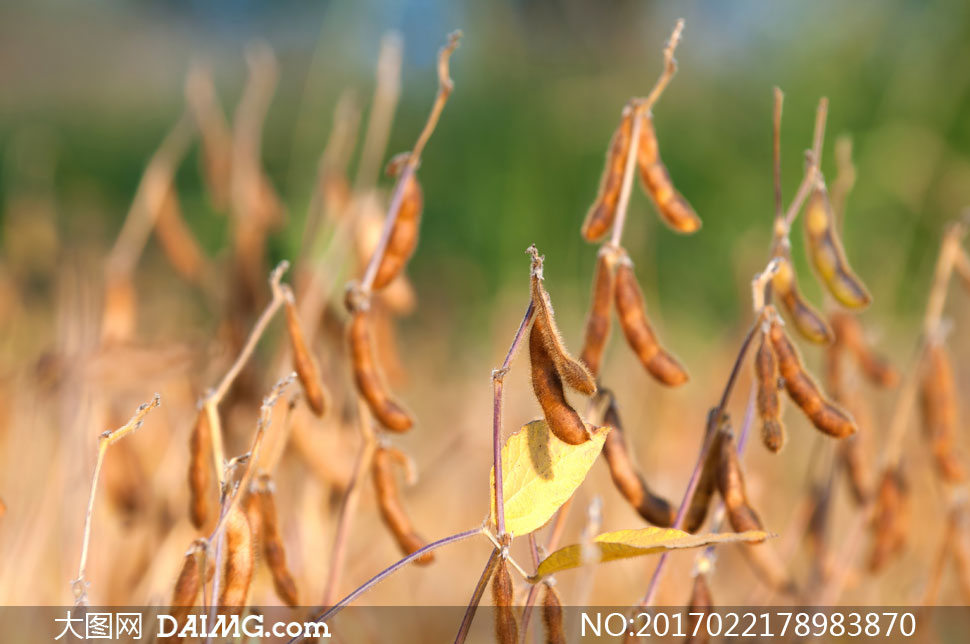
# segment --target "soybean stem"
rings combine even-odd
[[[500,550],[496,548],[492,552],[480,577],[473,592],[472,596],[467,607],[454,642],[456,644],[463,644],[467,637],[470,627],[481,601],[483,595],[489,581],[500,559]]]
[[[464,540],[481,533],[481,528],[477,527],[466,531],[437,540],[417,550],[386,568],[353,591],[312,621],[316,623],[325,622],[337,615],[341,610],[353,602],[369,590],[409,563],[441,547]],[[290,640],[287,644],[297,644],[305,640],[304,636],[299,636]]]
[[[380,238],[367,266],[360,287],[364,294],[369,294],[384,256],[399,213],[405,189],[420,162],[420,156],[437,123],[445,104],[453,89],[453,83],[449,71],[449,59],[457,45],[462,32],[456,31],[449,35],[449,42],[439,51],[438,68],[439,88],[429,117],[412,150],[404,167],[399,176],[388,208],[388,212]]]
[[[525,313],[511,344],[502,366],[492,372],[493,392],[493,460],[494,475],[493,492],[496,511],[496,526],[499,538],[505,535],[504,497],[501,456],[502,438],[502,409],[503,381],[510,368],[511,362],[522,340],[534,314],[534,302],[531,298]]]

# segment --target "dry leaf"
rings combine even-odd
[[[549,430],[544,420],[536,420],[529,423],[508,438],[502,450],[503,488],[506,532],[515,535],[528,534],[544,525],[581,484],[601,451],[609,428],[596,428],[586,425],[592,439],[578,445],[569,445],[555,437]],[[495,526],[496,516],[493,494],[490,519]],[[494,467],[490,475],[490,490],[494,485]]]
[[[741,533],[727,533],[700,535],[694,535],[678,530],[652,527],[633,530],[623,530],[597,535],[591,544],[594,556],[592,561],[583,561],[583,546],[578,544],[564,547],[548,556],[538,567],[536,577],[540,578],[564,570],[577,567],[582,565],[654,554],[673,549],[695,548],[717,543],[727,543],[744,541],[753,542],[762,540],[772,535],[762,531],[749,531]]]

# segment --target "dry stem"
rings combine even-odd
[[[107,450],[111,445],[140,428],[148,412],[160,405],[160,396],[156,393],[151,401],[139,406],[130,420],[124,425],[116,429],[103,432],[98,438],[98,451],[85,518],[82,546],[77,578],[71,582],[73,592],[75,596],[75,606],[87,606],[87,589],[88,583],[85,578],[87,558],[90,544],[91,526],[94,506],[100,473]]]
[[[783,109],[784,94],[778,86],[773,88],[774,96],[773,121],[773,174],[774,184],[775,218],[776,224],[783,219],[783,202],[781,172],[781,124]]]
[[[445,104],[453,89],[453,83],[449,73],[449,64],[450,56],[457,47],[461,34],[460,30],[449,34],[448,43],[439,51],[438,66],[438,91],[428,119],[413,148],[404,167],[399,176],[390,203],[381,236],[368,264],[360,285],[361,290],[365,295],[369,293],[384,255],[400,209],[405,187],[420,163],[420,156],[438,121]]]
[[[496,548],[492,552],[478,581],[472,595],[455,639],[453,644],[463,644],[467,637],[471,625],[489,581],[493,573],[499,562],[501,551]]]
[[[372,428],[370,412],[362,399],[358,396],[358,426],[361,436],[361,445],[355,463],[353,472],[343,496],[339,513],[334,540],[331,551],[330,566],[321,604],[326,607],[332,602],[337,590],[344,563],[347,542],[350,531],[351,523],[362,489],[361,482],[369,470],[376,446],[376,438]]]
[[[167,134],[145,168],[123,225],[105,263],[105,273],[115,278],[130,275],[137,263],[155,223],[155,219],[174,177],[176,168],[184,157],[195,132],[194,122],[189,112],[185,110]]]
[[[806,169],[801,183],[783,218],[776,219],[774,235],[774,246],[788,243],[788,237],[792,226],[810,192],[815,186],[818,179],[827,113],[828,101],[824,96],[817,106],[812,149],[806,152]]]
[[[378,177],[380,161],[384,154],[400,93],[403,43],[400,33],[390,32],[382,37],[376,72],[376,84],[369,118],[364,138],[360,160],[355,181],[355,192],[363,192],[373,187]]]
[[[284,260],[271,272],[269,281],[273,297],[258,319],[237,358],[217,386],[206,394],[203,403],[209,422],[213,452],[214,465],[221,487],[225,481],[224,452],[221,422],[218,413],[218,406],[250,357],[272,318],[285,301],[285,295],[280,283],[283,273],[289,268],[289,263]]]

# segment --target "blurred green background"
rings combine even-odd
[[[677,17],[687,18],[679,54],[680,72],[654,111],[662,154],[677,185],[705,221],[698,235],[680,237],[663,228],[638,188],[634,194],[626,240],[650,300],[661,303],[666,321],[702,335],[742,319],[748,298],[742,285],[766,260],[771,218],[771,87],[777,84],[787,93],[782,140],[786,202],[800,179],[802,154],[810,142],[815,104],[823,94],[831,99],[823,170],[833,177],[833,142],[840,133],[852,135],[859,178],[849,201],[844,236],[848,255],[875,295],[879,319],[901,319],[922,309],[922,293],[943,224],[970,202],[970,3],[957,1],[691,2],[456,2],[447,0],[332,2],[41,2],[0,5],[0,204],[24,190],[52,188],[60,241],[108,249],[122,222],[145,162],[182,109],[184,76],[191,60],[209,60],[215,72],[221,100],[230,114],[244,80],[243,49],[256,37],[270,42],[280,61],[280,83],[264,133],[266,169],[287,203],[291,223],[272,243],[275,257],[292,256],[298,246],[317,163],[340,91],[353,87],[365,107],[370,99],[381,35],[396,29],[404,39],[403,91],[387,154],[409,149],[424,120],[435,89],[434,56],[449,30],[460,27],[466,34],[451,66],[457,88],[425,153],[420,175],[427,195],[421,243],[410,269],[423,299],[452,307],[463,328],[477,328],[482,312],[512,280],[525,295],[526,247],[535,242],[547,257],[547,276],[564,299],[583,310],[595,251],[577,232],[596,191],[607,143],[626,99],[647,93],[661,67],[661,47]],[[178,182],[187,218],[207,249],[215,255],[225,246],[225,220],[209,210],[193,157],[180,170]],[[821,299],[795,235],[796,253],[805,290],[817,303]],[[18,240],[4,213],[3,254],[17,253]],[[40,156],[39,171],[22,161]]]

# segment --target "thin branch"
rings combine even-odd
[[[807,164],[803,179],[792,202],[786,212],[781,226],[775,226],[776,244],[783,239],[786,241],[791,228],[811,190],[816,186],[819,173],[820,163],[827,113],[828,101],[824,96],[819,102],[816,112],[812,150],[806,153]]]
[[[195,124],[189,112],[185,110],[165,137],[145,168],[123,225],[105,263],[106,274],[117,277],[131,274],[143,250],[168,191],[173,181],[176,169],[186,154],[195,132]]]
[[[403,44],[402,36],[395,32],[389,32],[383,36],[377,63],[375,89],[354,186],[356,192],[363,192],[373,187],[379,173],[380,160],[384,155],[400,93]]]
[[[88,605],[87,594],[88,583],[85,578],[94,506],[100,473],[107,450],[113,444],[141,427],[147,414],[153,409],[159,406],[161,401],[160,395],[156,393],[151,401],[139,406],[130,420],[124,425],[116,429],[103,432],[98,439],[98,451],[85,518],[81,552],[77,578],[72,580],[71,584],[75,599],[75,606],[84,606]]]
[[[283,273],[289,268],[289,263],[284,260],[271,272],[269,280],[272,294],[272,299],[259,317],[238,356],[218,385],[207,393],[203,401],[203,406],[206,412],[210,428],[214,465],[220,484],[224,484],[224,452],[221,421],[218,412],[218,406],[254,351],[255,347],[275,314],[285,301],[285,295],[280,283]]]
[[[493,393],[493,457],[494,479],[493,493],[496,510],[497,532],[500,536],[505,535],[504,497],[501,453],[502,441],[502,409],[504,376],[508,373],[513,359],[529,325],[532,320],[534,312],[534,303],[531,297],[529,303],[501,367],[492,371]]]
[[[330,605],[336,593],[343,567],[351,523],[362,488],[361,482],[370,468],[376,445],[376,439],[371,424],[370,413],[365,403],[358,397],[358,424],[361,436],[361,444],[354,467],[353,473],[349,481],[341,503],[333,545],[331,551],[330,566],[321,604],[325,606]]]
[[[626,157],[620,193],[616,208],[616,213],[610,243],[614,248],[620,246],[632,190],[634,174],[637,160],[637,149],[643,120],[636,113],[634,117],[630,143]]]
[[[405,189],[420,162],[420,156],[437,123],[445,104],[453,89],[453,83],[449,71],[450,56],[457,47],[461,34],[460,30],[449,34],[448,43],[439,51],[438,68],[438,76],[439,88],[428,119],[411,152],[406,163],[399,176],[391,199],[381,236],[366,268],[360,287],[362,293],[369,293],[384,255],[399,212]]]
[[[773,91],[774,95],[773,124],[773,170],[774,184],[775,218],[776,223],[782,220],[784,208],[783,203],[781,172],[781,125],[783,108],[784,94],[780,88],[776,86]]]
[[[383,570],[313,620],[316,623],[323,623],[332,618],[347,606],[388,577],[411,562],[441,547],[467,539],[481,533],[481,528],[476,528],[443,538],[433,542],[417,550]],[[305,641],[305,637],[299,636],[288,641],[287,644],[296,644]]]
[[[664,68],[660,76],[644,101],[642,105],[642,113],[649,111],[659,98],[677,71],[677,62],[674,56],[677,47],[680,41],[685,23],[684,18],[678,19],[672,32],[664,47]]]
[[[852,159],[853,151],[852,139],[847,136],[841,136],[835,142],[836,175],[831,188],[831,200],[834,217],[837,222],[843,222],[847,198],[855,184],[856,178],[856,169]]]
[[[477,583],[455,638],[454,644],[463,644],[467,637],[471,625],[488,583],[493,573],[499,562],[501,551],[494,548]]]
[[[961,248],[958,256],[956,259],[956,264],[955,268],[965,288],[970,292],[970,256],[965,249]]]

